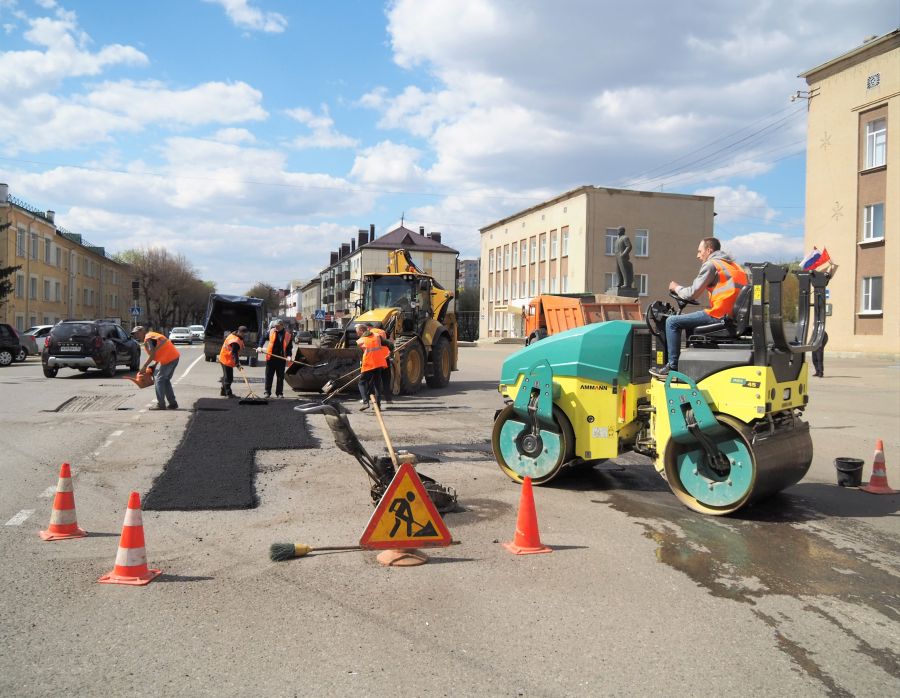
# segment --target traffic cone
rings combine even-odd
[[[526,476],[523,482],[518,515],[514,540],[503,544],[509,551],[515,554],[531,554],[552,552],[552,549],[542,544],[539,535],[531,478]]]
[[[140,498],[138,492],[131,492],[129,500],[119,546],[113,571],[101,577],[97,582],[106,583],[136,585],[145,585],[161,574],[161,570],[148,568],[145,549]]]
[[[873,463],[873,473],[869,482],[864,486],[860,487],[860,490],[875,494],[896,494],[897,490],[891,489],[888,484],[883,446],[883,440],[877,439]]]
[[[61,465],[57,489],[54,499],[50,522],[47,529],[39,532],[42,539],[49,541],[83,537],[88,534],[78,526],[77,521],[70,465],[67,461]]]

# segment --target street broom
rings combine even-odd
[[[339,551],[362,550],[361,546],[319,546],[315,547],[305,544],[300,543],[296,544],[290,543],[275,543],[270,546],[270,559],[275,562],[288,560],[300,557],[306,557],[310,552],[319,551]]]
[[[239,400],[239,405],[268,405],[268,400],[258,397],[253,391],[239,362],[237,367],[246,385],[249,394],[246,397]]]

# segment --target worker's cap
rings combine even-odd
[[[237,333],[244,333],[248,332],[248,328],[242,325],[237,328]]]
[[[273,329],[279,326],[283,326],[283,322],[280,320],[271,320],[269,324],[269,329]]]
[[[137,326],[133,327],[130,333],[132,335],[134,335],[145,331],[145,327],[143,326]]]

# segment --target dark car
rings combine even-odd
[[[15,360],[20,360],[20,356],[23,350],[18,333],[13,326],[5,323],[0,323],[0,366],[8,366]]]
[[[115,376],[117,365],[127,365],[131,371],[137,371],[140,367],[140,345],[119,326],[112,321],[62,321],[52,328],[48,341],[42,352],[42,360],[44,376],[53,378],[57,375],[59,368],[74,368],[83,372],[91,368],[101,369],[107,377]]]
[[[304,330],[297,330],[294,335],[294,342],[298,344],[307,344],[312,345],[313,341],[313,337],[311,332]]]

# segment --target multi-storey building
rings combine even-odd
[[[387,272],[390,251],[402,248],[409,250],[413,261],[423,272],[432,276],[446,289],[455,290],[458,252],[441,243],[441,232],[426,233],[421,226],[418,233],[401,226],[379,238],[375,237],[374,224],[368,230],[360,229],[357,236],[348,243],[342,244],[338,250],[331,253],[330,266],[320,272],[322,308],[325,312],[325,327],[344,325],[355,315],[356,308],[355,303],[359,298],[352,289],[362,290],[362,277],[367,273]],[[451,300],[450,311],[454,307]]]
[[[38,324],[53,324],[62,319],[85,319],[108,318],[121,322],[128,318],[131,304],[131,275],[129,267],[108,257],[103,247],[91,245],[80,236],[56,225],[54,212],[41,210],[10,195],[8,185],[0,183],[0,266],[21,266],[12,279],[15,288],[0,309],[0,320],[13,325],[21,331]]]
[[[713,234],[713,197],[627,190],[583,186],[491,224],[481,229],[480,337],[521,337],[523,330],[523,309],[533,297],[542,294],[567,293],[615,293],[617,270],[615,247],[619,227],[624,226],[633,246],[631,257],[634,270],[634,284],[644,305],[651,299],[667,297],[669,282],[690,283],[697,273],[696,250],[699,240]]]
[[[460,260],[459,265],[459,272],[458,287],[459,291],[478,290],[480,286],[480,260],[475,259],[473,260]]]
[[[300,288],[300,313],[302,317],[298,322],[299,327],[310,331],[314,331],[320,327],[323,322],[315,320],[317,311],[321,310],[322,305],[321,298],[321,281],[320,277],[315,277]]]
[[[808,99],[805,249],[827,249],[831,260],[839,266],[828,288],[830,316],[827,321],[828,349],[856,353],[897,355],[900,351],[900,301],[897,272],[900,267],[900,29],[867,41],[863,45],[802,74],[810,89],[799,97]]]

